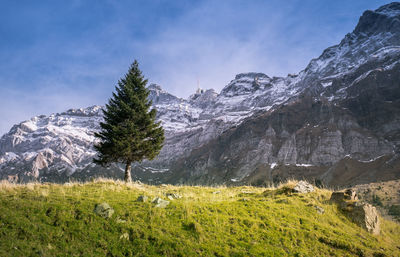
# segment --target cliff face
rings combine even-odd
[[[333,185],[343,185],[368,182],[399,177],[400,117],[400,3],[393,3],[372,11],[365,11],[353,32],[346,35],[338,45],[330,47],[298,74],[272,78],[262,73],[240,73],[219,94],[212,90],[199,90],[187,99],[175,97],[154,84],[149,86],[150,96],[166,131],[166,141],[160,155],[156,160],[135,165],[133,177],[147,182],[158,183],[166,182],[177,183],[266,183],[291,177],[302,178],[311,178]],[[34,179],[45,181],[65,181],[69,179],[86,179],[93,176],[122,177],[122,167],[114,165],[107,169],[91,164],[95,153],[92,147],[95,139],[93,135],[102,119],[100,105],[84,109],[72,109],[64,113],[47,116],[38,116],[16,125],[0,139],[0,177],[23,181]]]

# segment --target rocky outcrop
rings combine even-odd
[[[379,235],[380,231],[380,220],[378,212],[375,207],[370,204],[359,201],[355,190],[349,189],[344,191],[338,192],[333,192],[331,196],[330,201],[336,203],[343,212],[355,223],[369,232],[375,235]]]
[[[356,191],[351,189],[348,189],[344,191],[337,191],[332,193],[330,200],[332,202],[336,202],[334,203],[340,204],[346,201],[357,201],[358,199],[358,197]]]
[[[293,192],[298,193],[309,193],[314,191],[314,187],[309,183],[305,181],[299,181],[295,186],[293,189]]]

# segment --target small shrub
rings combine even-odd
[[[373,205],[381,207],[383,207],[383,204],[380,197],[379,196],[374,194],[372,197],[372,201]]]
[[[389,215],[396,216],[400,217],[400,205],[393,205],[391,206],[390,207],[388,213]]]

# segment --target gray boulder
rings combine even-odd
[[[307,193],[312,192],[314,191],[314,187],[309,183],[305,181],[299,181],[293,189],[293,192],[298,193]]]
[[[166,195],[168,199],[172,200],[177,199],[183,198],[182,197],[182,196],[176,193],[167,193]]]
[[[139,202],[147,202],[148,201],[148,197],[144,195],[142,195],[138,197],[137,200]]]
[[[353,203],[349,203],[345,209],[344,210],[353,221],[355,223],[369,232],[375,235],[379,235],[380,233],[380,219],[378,215],[378,212],[375,207],[370,204],[364,203],[357,202]]]
[[[376,208],[370,204],[363,204],[355,207],[352,212],[353,220],[358,224],[364,228],[369,232],[375,235],[379,235],[380,231],[380,220]]]
[[[98,215],[104,218],[111,218],[114,212],[114,209],[110,207],[107,203],[103,202],[105,203],[97,204],[95,207],[94,212]]]
[[[166,200],[164,200],[158,197],[157,197],[153,199],[154,200],[151,202],[156,204],[155,207],[160,208],[164,208],[168,206],[170,202]]]

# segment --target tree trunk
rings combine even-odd
[[[125,170],[125,174],[124,181],[128,183],[132,182],[131,175],[131,162],[127,162]]]

